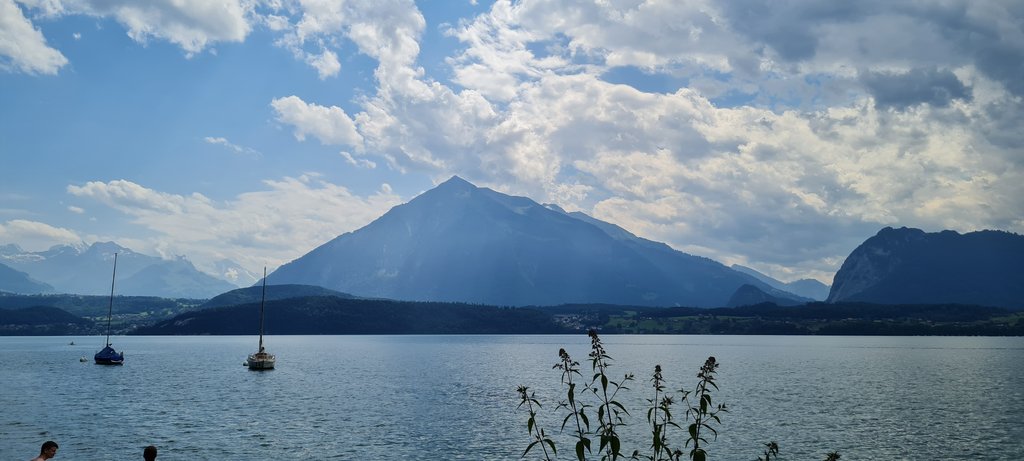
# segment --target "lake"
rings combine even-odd
[[[242,365],[247,354],[256,350],[255,336],[115,337],[112,344],[127,355],[124,367],[94,366],[91,356],[102,347],[105,337],[0,337],[0,459],[31,459],[45,439],[59,442],[58,460],[140,460],[144,445],[159,446],[160,460],[397,459],[517,460],[529,442],[525,412],[518,410],[517,385],[530,385],[543,405],[539,421],[548,433],[557,433],[563,414],[555,406],[564,395],[558,370],[552,369],[563,346],[590,376],[589,338],[582,336],[267,336],[267,349],[278,356],[277,370],[254,373]],[[612,378],[631,372],[637,377],[619,397],[631,413],[624,434],[624,451],[649,450],[645,400],[653,396],[649,380],[654,366],[661,363],[669,389],[694,388],[698,367],[712,354],[720,364],[714,401],[728,404],[716,439],[707,446],[711,460],[753,460],[762,453],[763,442],[778,441],[783,460],[819,460],[834,449],[846,460],[1019,459],[1024,450],[1024,338],[982,337],[670,336],[607,335],[601,338],[613,359]],[[572,441],[562,438],[558,459],[574,459]],[[678,431],[671,442],[682,444],[684,435]]]

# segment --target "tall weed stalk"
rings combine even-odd
[[[616,398],[619,391],[628,389],[625,384],[634,379],[632,374],[626,374],[620,382],[612,381],[609,377],[608,372],[612,359],[606,352],[596,330],[590,330],[588,334],[591,340],[591,349],[590,356],[593,372],[593,377],[588,387],[598,398],[600,403],[597,409],[599,425],[598,432],[600,442],[599,452],[603,453],[602,459],[617,460],[621,455],[621,441],[617,430],[618,426],[624,424],[623,415],[628,415],[628,411]]]

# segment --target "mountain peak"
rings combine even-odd
[[[723,306],[742,283],[758,283],[714,261],[678,252],[664,244],[641,239],[619,227],[578,213],[566,213],[558,207],[544,206],[527,197],[506,195],[455,176],[401,205],[396,206],[365,227],[341,235],[274,271],[270,277],[277,284],[315,285],[359,296],[417,301],[461,302],[518,306],[592,302],[652,306]]]
[[[475,189],[478,187],[466,180],[456,175],[452,176],[452,177],[438,185],[435,189],[451,189],[455,188],[460,189]]]

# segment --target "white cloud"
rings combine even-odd
[[[320,55],[311,55],[307,57],[307,62],[318,71],[319,78],[322,80],[337,75],[341,68],[337,55],[332,50],[324,50]]]
[[[222,137],[212,137],[208,136],[203,138],[204,142],[225,147],[238,154],[242,154],[257,157],[263,156],[260,152],[254,149],[247,147],[237,145]]]
[[[371,169],[376,168],[376,163],[370,160],[363,158],[356,159],[351,153],[342,150],[339,154],[348,164],[362,168]]]
[[[149,231],[154,237],[143,240],[134,240],[115,235],[116,240],[127,242],[137,251],[165,255],[186,255],[200,267],[211,271],[216,260],[231,259],[253,270],[264,265],[276,266],[296,258],[342,233],[364,226],[400,202],[399,197],[390,193],[389,187],[382,187],[380,192],[364,197],[354,195],[344,187],[322,180],[317,174],[264,181],[267,189],[243,193],[229,201],[214,201],[201,194],[179,195],[157,191],[129,181],[90,182],[83,186],[68,186],[68,192],[80,198],[91,199],[121,212],[130,217],[133,224]]]
[[[28,8],[38,11],[40,17],[53,17],[65,15],[84,15],[113,19],[125,27],[129,36],[137,42],[144,44],[151,39],[165,40],[182,48],[189,58],[218,42],[242,42],[253,28],[250,22],[257,20],[252,2],[241,0],[170,0],[138,2],[131,0],[101,0],[27,1],[21,2]],[[23,72],[52,74],[68,62],[59,51],[47,46],[42,34],[34,28],[13,0],[0,0],[0,57],[6,56],[11,59],[15,68]]]
[[[80,244],[83,240],[74,230],[52,226],[41,222],[18,219],[0,223],[0,242],[7,243],[16,243],[23,249],[27,251],[41,251],[49,248],[54,245],[63,244]]]
[[[68,60],[61,52],[47,45],[45,37],[25,16],[21,8],[12,0],[0,0],[0,70],[8,70],[34,74],[56,74],[60,68],[67,64]]]
[[[338,74],[341,65],[337,65],[336,52],[328,47],[335,47],[339,39],[345,38],[354,43],[362,53],[382,63],[381,69],[393,69],[377,73],[379,79],[399,76],[411,66],[419,52],[418,38],[425,26],[425,20],[412,0],[361,0],[342,2],[327,0],[300,0],[286,6],[280,5],[272,10],[298,15],[294,25],[285,17],[272,13],[264,16],[271,27],[284,34],[275,42],[317,69],[321,79]],[[317,49],[316,53],[308,51],[307,46]]]
[[[359,148],[362,142],[362,138],[356,130],[354,123],[341,107],[334,106],[328,107],[307,103],[295,95],[281,98],[274,99],[271,103],[278,121],[295,127],[295,137],[301,141],[308,135],[312,135],[325,144],[347,145]]]
[[[130,0],[99,1],[81,0],[67,3],[68,13],[79,13],[103,17],[112,17],[124,26],[133,40],[144,44],[150,37],[165,40],[180,46],[190,56],[202,51],[209,45],[216,42],[242,42],[252,29],[250,22],[251,4],[238,0],[183,0],[152,2],[138,2]]]

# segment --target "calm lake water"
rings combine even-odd
[[[517,410],[516,385],[529,385],[543,404],[541,425],[556,434],[563,414],[555,406],[564,393],[555,364],[562,346],[589,371],[589,339],[585,336],[268,336],[268,349],[279,357],[276,371],[248,372],[242,361],[256,346],[256,337],[115,337],[114,347],[126,352],[126,366],[108,367],[91,364],[92,354],[102,346],[104,337],[0,337],[0,460],[26,460],[36,455],[42,442],[51,439],[61,444],[57,460],[140,460],[143,446],[157,444],[161,460],[398,459],[447,460],[516,460],[527,446],[526,413]],[[844,460],[1019,459],[1024,452],[1024,338],[705,336],[607,336],[601,337],[614,360],[613,377],[633,372],[637,377],[619,398],[631,412],[624,448],[648,450],[645,399],[652,397],[649,379],[654,366],[661,363],[669,389],[692,388],[698,368],[710,354],[720,362],[716,400],[727,404],[718,439],[707,446],[713,460],[754,460],[765,442],[778,440],[783,460],[821,460],[827,451],[838,450]],[[571,441],[561,442],[558,459],[573,459]]]

